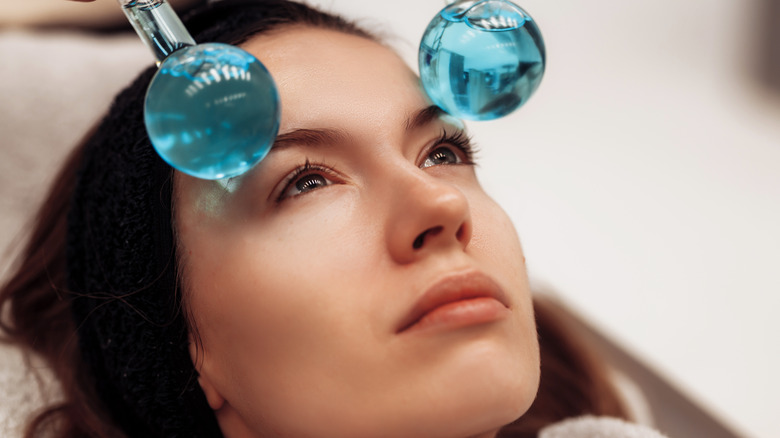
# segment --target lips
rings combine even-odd
[[[450,275],[445,277],[434,284],[422,295],[399,325],[397,333],[403,332],[424,326],[441,325],[458,327],[462,326],[488,322],[500,317],[509,307],[507,296],[498,284],[491,278],[483,273],[476,271]]]

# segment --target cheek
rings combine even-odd
[[[483,192],[476,192],[470,199],[471,213],[473,228],[472,239],[470,245],[470,250],[477,253],[486,258],[494,265],[518,274],[518,279],[526,279],[525,259],[518,234],[509,217],[499,205]]]
[[[183,245],[191,250],[192,256],[188,263],[190,286],[190,306],[203,342],[204,360],[226,399],[251,423],[260,430],[263,416],[276,419],[282,424],[296,424],[302,416],[299,406],[307,412],[325,411],[312,388],[331,395],[330,404],[348,406],[349,387],[329,383],[350,380],[370,383],[372,379],[360,365],[382,356],[373,333],[381,319],[371,312],[373,294],[367,293],[375,283],[370,267],[380,251],[369,243],[370,239],[353,231],[367,229],[349,196],[340,196],[334,192],[332,202],[290,204],[291,208],[301,209],[293,215],[277,215],[287,219],[232,223],[223,232],[198,235],[182,234]],[[306,422],[316,425],[320,418]]]
[[[517,307],[517,311],[513,335],[517,342],[519,363],[523,364],[524,372],[528,382],[538,381],[539,356],[537,334],[531,292],[523,253],[519,237],[513,224],[503,209],[483,192],[479,191],[470,201],[473,225],[474,229],[469,250],[482,260],[488,270],[499,278],[503,279]],[[532,382],[529,387],[535,387]]]
[[[328,220],[329,215],[321,211],[286,216],[287,220],[236,221],[218,233],[204,233],[194,236],[182,236],[193,255],[188,262],[192,311],[202,332],[205,347],[220,352],[219,356],[232,359],[234,346],[244,348],[243,357],[257,350],[282,349],[281,340],[293,345],[306,345],[306,335],[317,331],[318,326],[332,324],[335,316],[352,310],[353,300],[336,301],[334,297],[350,264],[348,258],[356,255],[358,249],[342,236],[349,236],[345,228],[350,228],[348,221]],[[331,206],[344,212],[346,206]],[[265,362],[277,357],[269,354]]]

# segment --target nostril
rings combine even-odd
[[[430,236],[434,236],[438,234],[443,230],[443,226],[439,226],[428,229],[416,237],[413,243],[413,249],[418,250],[424,245],[426,237]]]
[[[458,241],[461,241],[463,238],[465,231],[465,225],[461,225],[458,229],[456,233],[456,237]]]

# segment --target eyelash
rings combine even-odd
[[[428,156],[442,146],[446,145],[450,145],[462,153],[461,162],[457,165],[475,165],[474,156],[477,151],[472,142],[470,137],[463,130],[457,130],[452,133],[442,130],[441,134],[437,140],[426,150],[424,156]],[[334,173],[331,167],[317,163],[311,163],[307,158],[305,164],[294,170],[285,180],[282,186],[283,188],[276,200],[279,203],[287,199],[300,195],[300,194],[287,197],[285,195],[293,184],[297,183],[300,178],[312,173],[317,173],[329,179],[334,177]]]

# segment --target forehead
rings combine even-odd
[[[377,124],[400,123],[412,112],[427,105],[416,76],[396,53],[379,43],[360,37],[332,30],[295,26],[255,37],[242,46],[264,63],[276,81],[282,101],[282,119],[280,129],[282,133],[295,129],[315,127],[342,126],[346,123],[359,121],[368,129]]]

